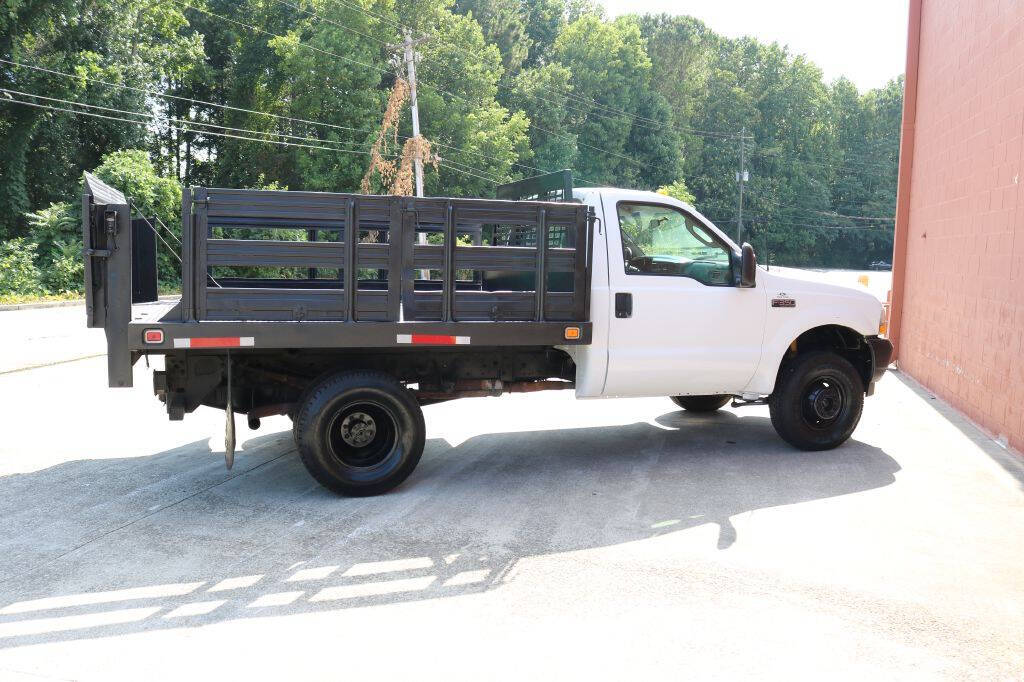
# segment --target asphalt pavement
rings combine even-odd
[[[73,306],[60,306],[8,311],[0,311],[0,374],[32,367],[41,366],[102,355],[106,353],[106,342],[103,329],[88,329],[86,325],[85,304]]]
[[[1020,680],[1024,675],[1024,468],[1017,459],[896,371],[884,376],[852,440],[832,452],[796,452],[774,436],[765,407],[727,409],[710,416],[687,415],[666,399],[577,401],[561,393],[470,399],[427,407],[428,442],[421,465],[401,488],[377,498],[347,499],[323,491],[305,472],[294,451],[287,418],[268,418],[258,432],[245,431],[233,471],[222,466],[223,414],[203,407],[180,423],[168,423],[142,363],[137,364],[135,389],[107,389],[103,357],[0,374],[0,680],[357,679],[787,679],[798,677]],[[0,313],[4,333],[23,324]]]

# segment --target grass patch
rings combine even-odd
[[[82,294],[77,292],[68,292],[60,294],[0,294],[0,305],[23,304],[74,300],[83,299]]]
[[[10,293],[0,294],[0,305],[14,305],[40,303],[67,301],[80,301],[84,303],[84,295],[80,292],[66,292],[57,294],[16,294]],[[180,289],[169,287],[159,286],[159,296],[181,295]]]

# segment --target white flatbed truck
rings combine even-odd
[[[880,302],[866,291],[787,277],[758,267],[750,244],[737,245],[692,206],[656,193],[610,188],[573,188],[562,172],[561,201],[393,197],[344,194],[193,188],[184,192],[182,216],[183,293],[180,301],[152,302],[133,297],[132,276],[155,278],[155,273],[132,271],[133,263],[150,262],[133,246],[131,204],[122,194],[88,175],[83,200],[88,325],[106,328],[110,386],[131,386],[133,363],[143,356],[164,355],[164,369],[154,373],[154,389],[174,420],[204,404],[226,410],[228,466],[234,451],[234,412],[246,413],[251,429],[272,413],[290,415],[300,456],[310,473],[327,488],[348,495],[380,494],[402,483],[414,469],[425,447],[422,405],[456,398],[553,389],[573,389],[578,398],[666,396],[686,410],[711,411],[727,405],[767,404],[777,433],[796,448],[821,451],[844,443],[858,424],[864,401],[892,357]],[[505,196],[543,196],[555,186],[545,176],[504,187]]]

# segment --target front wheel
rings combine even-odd
[[[731,395],[694,395],[692,396],[670,396],[671,400],[678,406],[688,411],[695,412],[712,412],[717,410],[729,403],[731,399]]]
[[[768,401],[772,424],[779,436],[795,447],[805,450],[824,450],[837,447],[849,438],[859,422],[863,407],[864,389],[862,379],[849,361],[833,352],[816,351],[798,357],[783,368],[773,392]]]
[[[410,475],[421,457],[425,440],[425,430],[422,412],[414,396],[392,377],[380,372],[340,372],[329,377],[308,391],[298,407],[293,426],[295,439],[302,462],[313,477],[330,490],[352,496],[376,495],[396,487]]]

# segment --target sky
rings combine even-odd
[[[908,0],[860,0],[853,2],[838,0],[600,0],[612,17],[628,13],[654,13],[687,14],[698,18],[716,32],[731,37],[750,35],[764,42],[776,42],[789,47],[791,53],[805,55],[822,69],[827,83],[844,75],[862,91],[881,86],[904,72],[907,34]]]

